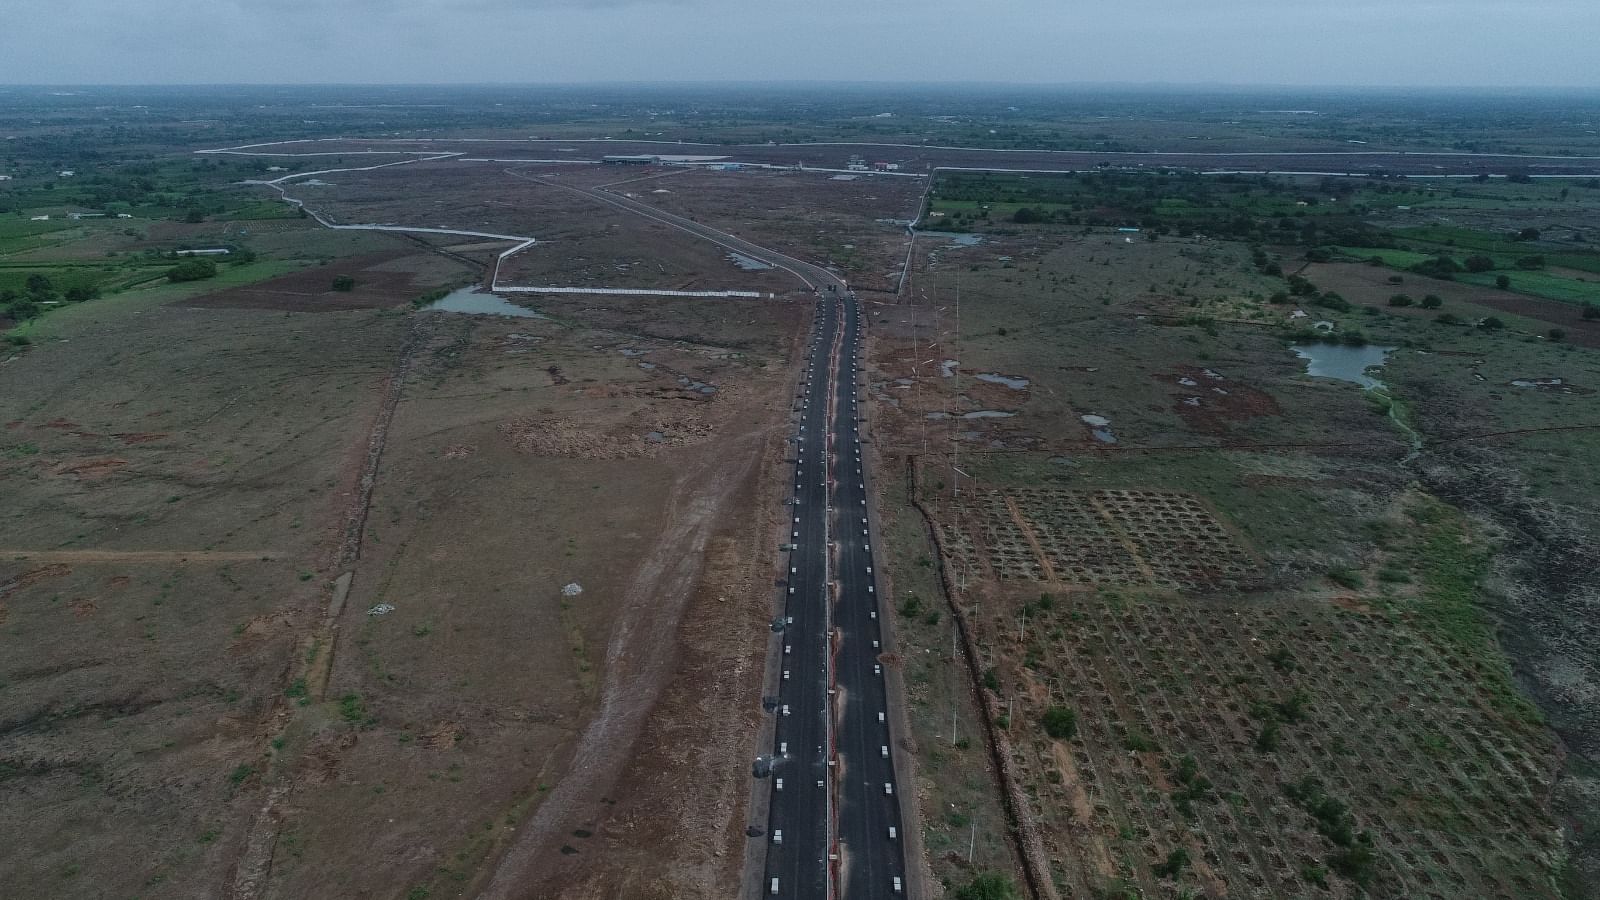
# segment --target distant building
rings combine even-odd
[[[229,255],[231,250],[224,248],[209,249],[181,250],[175,251],[175,256],[214,256]]]
[[[608,155],[603,157],[603,163],[610,165],[654,165],[660,162],[660,156],[642,155]]]
[[[51,216],[47,215],[39,215],[31,217],[30,221],[49,221]]]
[[[68,177],[72,177],[76,174],[74,170],[63,170],[58,173],[58,177],[64,178]]]
[[[80,220],[88,218],[101,218],[106,217],[106,213],[86,212],[69,213],[69,218],[73,220]]]
[[[13,176],[0,174],[0,181],[6,181],[13,180]]]

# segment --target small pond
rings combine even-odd
[[[1390,346],[1368,345],[1357,347],[1332,344],[1316,343],[1296,346],[1292,348],[1299,357],[1307,362],[1306,373],[1314,377],[1324,377],[1355,383],[1366,389],[1384,387],[1383,382],[1366,374],[1369,369],[1380,367],[1386,363],[1388,356],[1397,348]]]
[[[457,290],[423,307],[424,311],[433,311],[483,315],[496,315],[512,317],[546,318],[535,311],[514,304],[494,294],[483,292],[475,287],[465,287]]]

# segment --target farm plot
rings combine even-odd
[[[1554,749],[1543,732],[1508,721],[1479,677],[1477,661],[1371,609],[1275,595],[1212,601],[1105,593],[1006,603],[990,593],[970,607],[1010,715],[1013,761],[1024,777],[1032,817],[1040,823],[1051,848],[1052,875],[1070,896],[1094,896],[1093,890],[1137,888],[1147,896],[1346,897],[1365,891],[1384,898],[1553,897],[1551,861],[1559,846],[1548,807]],[[1047,734],[1032,723],[1064,720],[1075,723]]]
[[[1502,658],[1456,602],[1482,564],[1475,538],[1432,501],[1404,494],[1384,522],[1397,533],[1362,573],[1339,574],[1330,587],[1261,588],[1252,554],[1199,496],[1164,490],[1013,487],[958,499],[925,498],[983,674],[981,689],[1026,802],[1025,817],[1044,842],[1055,884],[1065,897],[1142,896],[1497,898],[1551,897],[1562,846],[1550,804],[1559,758],[1553,736],[1512,686]]]
[[[959,547],[981,547],[981,554],[960,557],[957,564],[1006,580],[1024,579],[1076,586],[1119,586],[1150,585],[1173,589],[1210,589],[1237,586],[1255,570],[1255,562],[1236,538],[1195,496],[1175,492],[1140,490],[1077,491],[1021,487],[1010,491],[991,491],[954,502],[951,509],[965,522],[969,537]]]

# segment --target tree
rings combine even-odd
[[[170,282],[177,283],[201,280],[217,276],[217,267],[213,261],[202,259],[189,259],[168,270],[167,277]]]
[[[353,291],[356,285],[355,279],[351,276],[346,274],[341,274],[333,278],[331,286],[332,290],[336,292],[349,292]]]
[[[1468,272],[1479,273],[1486,272],[1494,269],[1495,265],[1492,259],[1483,255],[1474,255],[1468,257],[1465,262],[1465,266]]]
[[[1076,734],[1076,713],[1072,710],[1057,706],[1051,706],[1041,718],[1041,724],[1047,735],[1055,739],[1070,740]]]
[[[1014,883],[1006,876],[996,873],[981,873],[955,891],[952,900],[1019,900],[1020,895]]]
[[[1496,277],[1496,287],[1503,290],[1511,288],[1511,281],[1508,275],[1500,275]]]
[[[28,276],[25,282],[26,291],[32,297],[36,299],[48,298],[54,294],[53,284],[48,277],[38,273],[33,273]]]
[[[1020,224],[1034,224],[1042,221],[1043,217],[1038,211],[1030,207],[1020,207],[1015,212],[1012,217],[1013,222]]]
[[[203,223],[205,220],[205,214],[203,209],[197,207],[193,207],[187,210],[184,220],[186,223],[193,224]]]

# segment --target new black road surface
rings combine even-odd
[[[762,895],[808,900],[865,900],[902,894],[906,885],[899,785],[895,777],[889,694],[883,672],[880,603],[876,587],[859,396],[859,356],[863,329],[859,302],[843,280],[830,271],[606,190],[579,188],[538,177],[540,181],[677,228],[795,274],[820,295],[806,356],[806,369],[795,399],[797,418],[791,438],[795,465],[788,519],[789,551],[783,615],[773,624],[782,645],[779,693],[766,701],[776,718],[770,770],[772,783]]]
[[[836,362],[832,436],[835,603],[834,610],[836,747],[837,751],[839,882],[845,899],[889,897],[904,891],[906,873],[901,843],[903,836],[890,730],[889,697],[883,670],[880,602],[876,589],[859,398],[858,358],[861,335],[861,315],[857,298],[848,294],[842,305],[842,332]]]

